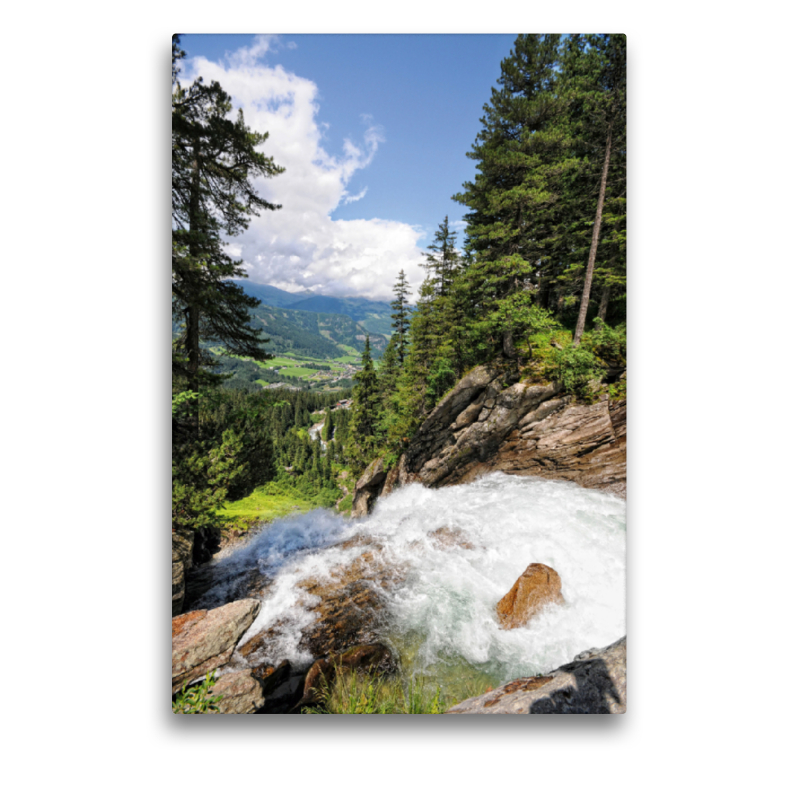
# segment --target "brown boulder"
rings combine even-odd
[[[561,593],[561,579],[555,570],[544,564],[534,563],[529,565],[511,589],[499,602],[496,608],[501,627],[508,629],[524,626],[541,608],[552,603],[563,603],[564,599]]]
[[[264,704],[264,697],[261,684],[253,677],[249,671],[238,671],[222,675],[217,681],[210,694],[219,698],[217,702],[219,713],[228,714],[252,714],[259,710]]]
[[[207,672],[222,666],[229,661],[236,645],[255,619],[260,609],[260,602],[253,599],[243,599],[212,610],[198,610],[175,617],[172,621],[172,676],[173,692],[179,690],[184,683],[189,683],[203,676]]]

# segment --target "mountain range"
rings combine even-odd
[[[247,294],[261,301],[264,306],[328,314],[337,314],[347,316],[369,333],[389,337],[392,332],[391,307],[389,303],[354,297],[341,298],[317,294],[310,292],[290,293],[273,286],[259,283],[247,279],[237,281]]]

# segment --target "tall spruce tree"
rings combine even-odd
[[[614,293],[624,292],[625,203],[624,198],[624,79],[624,37],[592,36],[521,35],[501,67],[501,76],[484,111],[481,130],[469,155],[477,161],[476,176],[455,199],[467,205],[466,248],[473,260],[466,271],[476,327],[482,327],[489,349],[484,358],[499,348],[508,357],[515,357],[516,321],[526,317],[525,303],[560,312],[565,323],[574,320],[572,309],[580,303],[586,317],[591,286],[591,271],[595,270],[602,290],[601,306],[605,312]],[[611,130],[611,158],[605,158]],[[600,209],[599,196],[605,196],[605,207]]]
[[[478,162],[475,180],[464,184],[464,191],[453,198],[468,206],[466,246],[474,255],[474,263],[469,273],[473,293],[480,304],[476,318],[501,322],[502,316],[495,313],[502,301],[512,295],[535,288],[539,302],[546,303],[551,276],[547,274],[545,241],[553,232],[552,210],[557,198],[553,185],[556,162],[561,162],[563,135],[553,123],[563,108],[555,90],[560,36],[554,35],[521,35],[515,42],[513,51],[502,63],[498,89],[492,88],[491,101],[484,106],[483,126],[468,156]],[[485,338],[495,347],[501,347],[506,356],[513,357],[513,329],[488,325]]]
[[[439,296],[444,296],[448,294],[458,269],[459,261],[458,252],[455,247],[455,232],[450,230],[447,215],[434,236],[433,243],[429,246],[425,261],[423,265],[426,269],[435,289],[435,293]]]
[[[200,349],[203,340],[220,344],[231,354],[265,360],[270,357],[264,350],[265,343],[258,330],[249,325],[249,309],[258,306],[258,301],[249,297],[230,279],[246,275],[240,264],[225,253],[222,235],[235,236],[248,228],[250,216],[281,207],[258,196],[252,181],[256,176],[271,177],[284,171],[258,149],[269,135],[252,132],[245,123],[240,109],[237,118],[231,119],[232,100],[216,80],[207,86],[200,77],[186,89],[178,81],[180,59],[185,55],[176,36],[173,40],[172,147],[172,265],[173,318],[183,325],[173,347],[173,373],[190,390],[198,392],[202,383],[214,380],[205,369],[215,363],[209,354]]]
[[[576,117],[576,138],[587,153],[586,161],[596,169],[600,166],[599,185],[593,193],[596,199],[591,241],[587,258],[580,306],[573,343],[578,346],[585,327],[603,220],[603,215],[612,161],[618,166],[616,185],[612,196],[617,196],[625,190],[624,162],[625,154],[626,90],[626,43],[624,35],[576,35],[571,36],[565,52],[563,79],[569,91],[570,104],[581,112]],[[607,278],[603,287],[609,291],[612,284]]]
[[[379,424],[381,413],[381,398],[377,376],[372,359],[369,336],[367,336],[362,357],[361,369],[355,376],[356,385],[353,391],[353,400],[349,425],[348,460],[359,469],[363,469],[374,456],[378,444]]]
[[[397,343],[397,351],[400,365],[403,365],[408,345],[407,334],[409,327],[409,319],[410,315],[408,301],[411,291],[402,268],[393,289],[395,297],[391,304],[393,311],[392,317]]]

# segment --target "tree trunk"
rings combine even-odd
[[[597,251],[602,220],[602,214],[611,154],[613,117],[608,131],[602,176],[589,256],[583,290],[580,309],[573,344],[576,348],[580,343],[585,325],[591,291],[592,279]]]
[[[200,348],[200,309],[196,296],[197,287],[195,286],[190,293],[189,305],[186,316],[186,352],[188,364],[188,382],[190,391],[199,393]],[[195,263],[201,256],[198,238],[200,223],[200,200],[199,143],[195,141],[192,183],[190,200],[189,229],[190,233],[189,246],[189,254]],[[195,437],[199,437],[199,398],[189,401],[189,418]],[[193,263],[189,269],[195,269],[197,264]],[[191,281],[195,282],[194,274]]]
[[[510,359],[516,358],[516,351],[514,345],[513,329],[509,328],[503,332],[502,346],[504,356]]]
[[[610,285],[605,285],[602,292],[598,314],[598,318],[603,322],[605,322],[609,300],[610,300],[611,289]]]

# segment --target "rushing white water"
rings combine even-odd
[[[314,598],[296,585],[309,576],[321,577],[364,552],[365,547],[341,548],[327,547],[361,533],[382,544],[385,561],[402,566],[406,581],[389,596],[385,636],[412,670],[446,681],[448,675],[475,673],[495,682],[551,670],[587,648],[609,645],[625,633],[625,502],[609,494],[583,489],[571,483],[493,473],[471,484],[434,490],[411,484],[380,500],[369,519],[348,522],[322,509],[272,523],[248,546],[223,557],[217,568],[236,575],[253,562],[273,581],[263,593],[261,613],[243,641],[279,622],[279,631],[270,646],[273,656],[302,662],[310,657],[299,648],[301,629],[314,620]],[[548,564],[560,574],[565,604],[546,607],[526,627],[504,631],[497,623],[495,606],[532,562]],[[429,534],[442,526],[459,531],[458,539],[471,547],[444,544]]]

